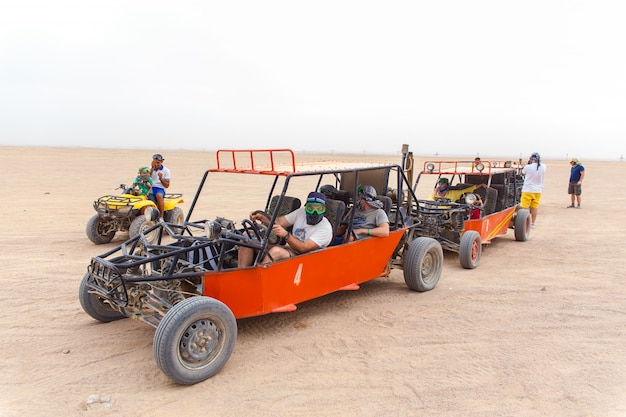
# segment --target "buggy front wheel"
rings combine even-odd
[[[81,306],[86,313],[93,318],[101,322],[105,323],[125,318],[125,315],[115,309],[101,297],[90,291],[90,284],[93,280],[90,274],[86,273],[81,281],[79,289],[79,301]]]
[[[439,242],[435,239],[424,237],[419,237],[411,242],[404,259],[403,268],[405,282],[411,290],[422,292],[432,290],[438,282],[442,272],[443,266],[443,251]]]
[[[461,266],[466,269],[473,269],[477,267],[480,260],[482,249],[482,244],[480,234],[472,229],[463,233],[460,244],[459,253],[459,258]]]
[[[165,315],[158,326],[155,333],[153,351],[156,362],[162,372],[176,382],[183,385],[191,385],[207,379],[219,372],[231,356],[237,336],[237,325],[234,315],[226,305],[218,300],[202,296],[196,296],[185,299],[173,306]]]

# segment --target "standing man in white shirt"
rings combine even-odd
[[[531,154],[528,164],[523,167],[522,172],[524,176],[524,180],[521,197],[520,208],[530,209],[531,217],[531,227],[535,227],[535,222],[543,188],[545,175],[547,169],[546,165],[541,163],[540,157],[539,153],[535,152]]]

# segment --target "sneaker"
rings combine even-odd
[[[531,228],[534,228],[535,226],[535,224],[533,223],[531,223]]]
[[[164,221],[164,220],[161,216],[158,220],[159,223],[163,223]]]
[[[575,208],[580,209],[581,209],[581,206],[579,205]]]
[[[573,204],[569,205],[568,204],[567,208],[573,208],[576,206]]]

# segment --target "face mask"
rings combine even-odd
[[[311,225],[315,225],[317,224],[323,219],[324,215],[322,214],[314,213],[312,214],[306,213],[306,218],[307,224]]]

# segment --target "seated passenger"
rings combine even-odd
[[[329,221],[324,217],[325,207],[325,195],[318,192],[310,192],[304,206],[286,215],[277,218],[272,228],[272,232],[277,236],[285,240],[286,245],[275,245],[269,248],[269,254],[263,258],[262,263],[267,263],[297,255],[328,246],[332,240],[332,227]],[[254,259],[254,248],[241,246],[238,255],[238,267],[252,266]],[[253,221],[259,221],[268,226],[270,220],[264,214],[254,211],[249,218]],[[287,228],[293,226],[292,233],[288,232]]]
[[[359,185],[358,192],[353,221],[353,231],[356,236],[360,238],[362,237],[373,236],[385,237],[389,235],[389,220],[387,215],[383,208],[383,203],[377,199],[377,193],[373,186],[369,185]],[[355,240],[352,235],[349,240]]]
[[[428,199],[434,201],[438,199],[448,198],[449,199],[448,195],[449,187],[449,179],[441,177],[437,182],[433,191],[430,195]]]
[[[464,203],[463,199],[466,194],[475,192],[476,188],[487,187],[485,183],[470,185],[472,184],[458,184],[453,187],[449,186],[449,180],[446,178],[440,178],[435,186],[435,188],[428,199],[434,201],[438,199],[446,199],[455,202]]]

